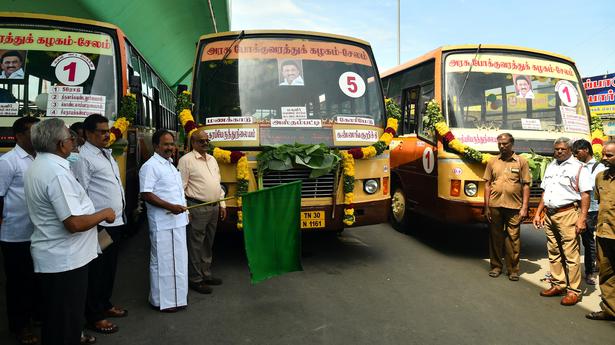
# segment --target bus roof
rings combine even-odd
[[[347,40],[347,41],[351,41],[365,45],[370,46],[368,42],[363,40],[347,36],[333,34],[327,33],[310,31],[288,30],[244,30],[243,32],[246,34],[283,34],[300,35],[304,35],[324,37]],[[213,33],[211,34],[203,35],[198,39],[200,40],[218,37],[231,36],[235,36],[239,35],[243,31],[230,31],[228,32]]]
[[[0,17],[9,18],[18,18],[37,19],[59,21],[69,22],[73,23],[104,27],[109,29],[118,30],[122,31],[120,28],[112,24],[88,19],[77,18],[65,16],[61,16],[44,14],[35,13],[13,12],[4,12],[0,11]]]
[[[574,61],[569,57],[547,51],[517,46],[492,44],[467,44],[465,45],[454,45],[442,46],[431,51],[423,55],[399,65],[391,68],[381,73],[381,78],[383,78],[408,68],[422,62],[430,59],[441,53],[457,50],[475,50],[479,48],[484,49],[494,49],[509,50],[523,52],[528,52],[560,58],[574,64]]]

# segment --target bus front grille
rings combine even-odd
[[[302,187],[301,192],[302,198],[331,197],[334,189],[334,180],[335,180],[333,172],[327,174],[316,178],[309,178],[310,170],[304,169],[292,169],[284,171],[268,171],[263,177],[263,187],[267,188],[287,183],[293,182],[298,180],[302,181]],[[256,169],[252,170],[255,176],[258,180],[257,171]]]
[[[530,188],[530,198],[541,198],[543,191],[540,187],[541,183],[541,181],[539,180],[534,180]]]

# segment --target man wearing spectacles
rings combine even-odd
[[[88,291],[88,301],[86,307],[86,318],[90,328],[100,333],[113,333],[118,330],[118,326],[108,321],[105,317],[126,317],[127,311],[120,307],[113,305],[110,300],[112,295],[118,255],[118,243],[121,239],[125,224],[124,218],[125,198],[118,165],[111,155],[111,150],[107,148],[110,139],[108,119],[100,114],[91,114],[84,120],[83,125],[86,142],[80,147],[79,158],[72,168],[74,174],[92,201],[96,210],[111,207],[115,213],[115,222],[109,223],[104,221],[99,224],[97,229],[103,239],[107,233],[111,239],[111,244],[105,247],[101,246],[102,254],[90,263],[90,269]]]
[[[213,277],[211,272],[212,250],[218,219],[226,219],[226,210],[224,201],[194,208],[190,212],[191,220],[187,231],[188,239],[189,269],[189,287],[199,293],[208,294],[212,292],[211,285],[219,285],[223,283],[221,279]],[[207,133],[202,127],[193,133],[190,140],[193,150],[179,159],[178,168],[181,175],[188,206],[216,201],[224,198],[225,193],[221,186],[221,179],[218,165],[214,157],[208,154],[209,142]]]
[[[590,175],[579,161],[572,157],[571,142],[569,138],[561,137],[554,142],[554,159],[546,169],[541,186],[544,191],[533,221],[536,230],[544,227],[546,235],[548,255],[552,277],[550,288],[541,291],[540,296],[547,297],[565,295],[561,300],[561,304],[567,306],[575,305],[580,299],[580,283],[581,279],[580,266],[580,249],[578,239],[579,234],[586,230],[586,222],[592,186]],[[544,209],[546,215],[543,220],[541,214]]]

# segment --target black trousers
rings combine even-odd
[[[87,301],[85,311],[85,316],[88,323],[93,323],[105,319],[104,311],[111,309],[113,305],[110,300],[112,295],[116,273],[119,244],[124,226],[119,226],[115,227],[99,227],[98,231],[106,230],[114,242],[102,251],[104,252],[89,264]]]
[[[40,298],[37,280],[34,273],[32,257],[31,258],[30,247],[31,242],[6,242],[0,241],[0,247],[2,251],[4,264],[4,268],[6,279],[6,292],[7,314],[9,330],[14,333],[19,333],[30,324],[31,319],[39,317],[36,307],[40,301]]]
[[[37,273],[40,279],[43,304],[43,317],[41,337],[43,345],[79,345],[84,320],[83,315],[83,311],[85,307],[88,279],[88,265],[79,268],[68,271],[56,273]]]

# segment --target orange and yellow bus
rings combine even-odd
[[[256,190],[258,177],[256,156],[266,146],[291,144],[323,144],[333,150],[342,150],[369,145],[377,142],[385,127],[386,119],[382,90],[377,68],[370,45],[364,41],[348,37],[310,32],[286,31],[242,31],[207,35],[200,38],[195,63],[192,95],[196,122],[204,124],[213,145],[228,150],[239,150],[247,155],[249,168],[249,191]],[[327,230],[343,231],[344,202],[342,170],[341,165],[324,176],[309,178],[310,170],[296,167],[288,170],[269,172],[260,177],[263,186],[267,187],[298,180],[302,181],[302,198],[301,229],[319,231]],[[389,157],[387,152],[367,160],[356,160],[353,191],[355,222],[351,226],[358,226],[386,222],[389,208]],[[229,195],[235,195],[238,190],[234,164],[220,164],[223,185]],[[237,221],[237,203],[232,199],[227,205],[230,216],[221,229],[234,229]]]
[[[424,215],[453,223],[483,223],[484,164],[469,163],[442,143],[437,133],[422,122],[427,102],[433,99],[439,104],[443,115],[454,136],[466,144],[482,152],[498,154],[496,136],[503,132],[510,132],[515,137],[515,149],[517,153],[533,152],[551,157],[554,139],[563,136],[571,138],[589,138],[589,112],[578,71],[573,60],[565,56],[528,48],[494,45],[462,45],[442,47],[382,73],[381,77],[386,96],[392,98],[401,106],[403,115],[398,134],[391,144],[392,222],[397,229],[406,226],[412,214]],[[539,181],[534,181],[531,188],[531,205],[536,206],[541,194]]]
[[[177,130],[177,117],[175,111],[175,94],[160,78],[118,27],[107,23],[75,18],[39,14],[0,12],[0,56],[9,55],[20,61],[18,69],[6,76],[0,74],[0,153],[6,152],[15,145],[11,129],[13,122],[20,116],[61,117],[68,125],[81,121],[91,113],[98,113],[110,118],[110,125],[117,118],[122,98],[129,92],[136,96],[136,116],[125,137],[128,144],[115,155],[126,191],[127,213],[136,209],[138,192],[138,168],[152,153],[151,140],[145,138],[158,128]]]

